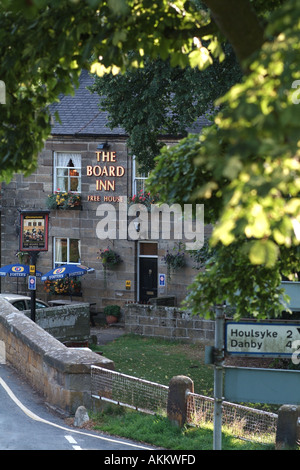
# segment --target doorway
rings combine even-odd
[[[157,297],[158,277],[158,266],[157,247],[157,243],[149,242],[139,243],[138,250],[138,302],[147,304],[151,298]]]

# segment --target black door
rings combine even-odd
[[[144,258],[140,257],[139,260],[139,299],[141,303],[147,303],[150,298],[157,297],[157,258]]]

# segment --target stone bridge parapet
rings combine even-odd
[[[90,368],[92,364],[114,370],[114,362],[87,349],[76,349],[68,348],[25,315],[17,310],[5,300],[0,299],[0,341],[2,348],[2,355],[5,350],[5,362],[11,365],[24,376],[32,387],[42,394],[46,402],[68,414],[75,414],[76,409],[82,405],[90,408],[91,402],[91,379]]]

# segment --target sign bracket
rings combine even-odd
[[[48,251],[49,210],[24,210],[26,209],[20,211],[20,225],[19,246],[19,250],[30,254],[30,272],[33,282],[36,275],[36,263],[38,254],[43,251]],[[34,281],[32,287],[30,288],[31,294],[31,320],[35,322],[36,320],[36,287]]]

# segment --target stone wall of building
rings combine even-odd
[[[21,373],[28,381],[31,386],[42,394],[46,402],[70,414],[74,414],[78,406],[84,405],[89,408],[91,404],[91,365],[96,365],[114,370],[114,362],[88,350],[68,348],[7,302],[0,298],[0,343],[4,344],[5,360]]]
[[[101,217],[97,211],[101,203],[109,203],[118,210],[119,203],[114,198],[132,196],[132,162],[128,155],[125,137],[109,136],[109,152],[116,152],[114,165],[122,167],[122,176],[109,178],[115,182],[115,191],[97,191],[97,177],[89,174],[89,167],[97,166],[97,145],[107,139],[91,137],[53,137],[46,144],[39,157],[37,170],[31,176],[16,175],[11,183],[2,185],[2,211],[1,215],[2,241],[1,266],[18,261],[16,254],[19,244],[19,210],[24,209],[47,209],[46,198],[59,188],[54,188],[54,174],[53,161],[55,152],[80,152],[82,161],[81,204],[80,210],[51,210],[49,217],[49,251],[38,254],[37,269],[44,274],[54,267],[54,237],[81,239],[81,263],[93,268],[95,272],[81,277],[82,296],[74,299],[95,304],[94,309],[99,313],[107,304],[118,304],[122,306],[126,303],[138,300],[138,256],[141,239],[133,240],[128,235],[120,239],[118,230],[116,240],[108,234],[106,238],[100,240],[97,230]],[[185,297],[188,286],[196,275],[195,264],[188,251],[186,257],[186,266],[173,274],[164,286],[158,286],[157,296],[175,295],[178,303]],[[179,243],[175,240],[163,240],[159,238],[154,241],[158,244],[157,257],[158,273],[167,275],[167,267],[162,258],[168,250],[172,251]],[[121,264],[105,272],[99,259],[99,249],[111,248],[121,256],[122,260]],[[26,281],[9,278],[1,278],[1,292],[28,293]],[[67,298],[59,295],[52,296],[44,291],[44,284],[37,279],[37,297],[47,301]]]
[[[215,321],[202,319],[196,316],[192,316],[187,312],[182,311],[177,307],[168,307],[153,305],[149,305],[127,304],[124,310],[125,332],[144,336],[155,337],[170,340],[179,340],[190,341],[194,343],[198,342],[209,345],[214,343]]]

